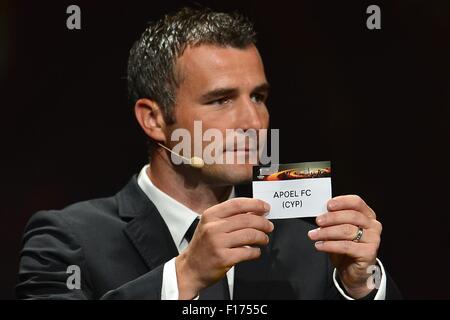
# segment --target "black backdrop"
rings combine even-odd
[[[357,193],[375,209],[384,226],[380,257],[407,298],[450,298],[450,259],[448,255],[450,221],[448,203],[450,120],[450,1],[306,1],[196,1],[217,9],[242,11],[253,19],[259,32],[259,46],[273,90],[270,97],[271,127],[281,129],[281,162],[294,162],[331,159],[334,172],[334,194]],[[146,22],[189,2],[161,1],[1,1],[0,6],[1,151],[0,298],[12,298],[21,243],[21,233],[26,222],[37,209],[59,208],[76,201],[114,194],[146,161],[146,146],[144,138],[134,121],[126,96],[125,70],[128,51],[132,43],[144,29]],[[66,7],[77,3],[81,8],[82,30],[69,32],[66,27]],[[365,26],[368,4],[378,4],[382,11],[382,30],[369,31]]]

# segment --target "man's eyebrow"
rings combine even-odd
[[[235,95],[238,93],[238,89],[236,88],[216,88],[218,89],[214,89],[202,95],[201,98],[202,100],[207,101],[212,100],[226,96]]]
[[[264,83],[260,85],[259,85],[252,90],[252,92],[268,92],[270,88],[270,84],[266,82],[267,83]]]
[[[227,96],[231,96],[239,94],[238,93],[238,88],[218,88],[210,91],[206,93],[201,96],[201,100],[208,101]],[[265,82],[255,87],[252,91],[253,92],[268,92],[270,87],[269,83]]]

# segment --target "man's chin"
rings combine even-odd
[[[212,167],[210,173],[214,176],[215,180],[225,185],[236,185],[248,183],[252,182],[252,176],[253,166],[249,164],[225,164],[223,165],[216,165]]]

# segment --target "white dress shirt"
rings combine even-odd
[[[142,168],[138,178],[138,185],[154,204],[158,210],[167,226],[177,248],[180,254],[186,248],[188,243],[184,236],[194,220],[201,215],[193,211],[168,195],[156,187],[152,182],[147,174],[148,164]],[[161,300],[178,300],[179,295],[176,271],[175,266],[175,257],[169,261],[165,263],[163,270],[163,276],[161,296]],[[378,264],[381,270],[381,283],[374,300],[385,300],[386,280],[384,268],[381,262],[377,259]],[[227,273],[227,277],[231,299],[233,299],[234,273],[234,266]],[[338,291],[348,300],[353,300],[351,297],[347,296],[336,280],[337,274],[335,269],[333,275],[333,281]],[[230,199],[234,197],[234,188],[230,195]]]

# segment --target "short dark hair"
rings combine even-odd
[[[237,13],[229,13],[215,12],[207,8],[182,8],[173,14],[167,15],[155,22],[150,23],[139,39],[130,50],[127,74],[128,90],[130,98],[133,105],[139,98],[146,98],[154,100],[160,105],[165,121],[169,124],[174,122],[173,110],[175,105],[175,91],[180,83],[179,77],[176,73],[175,67],[177,58],[181,56],[187,46],[195,46],[205,44],[209,44],[226,47],[243,48],[256,43],[256,35],[252,23],[245,17]]]

